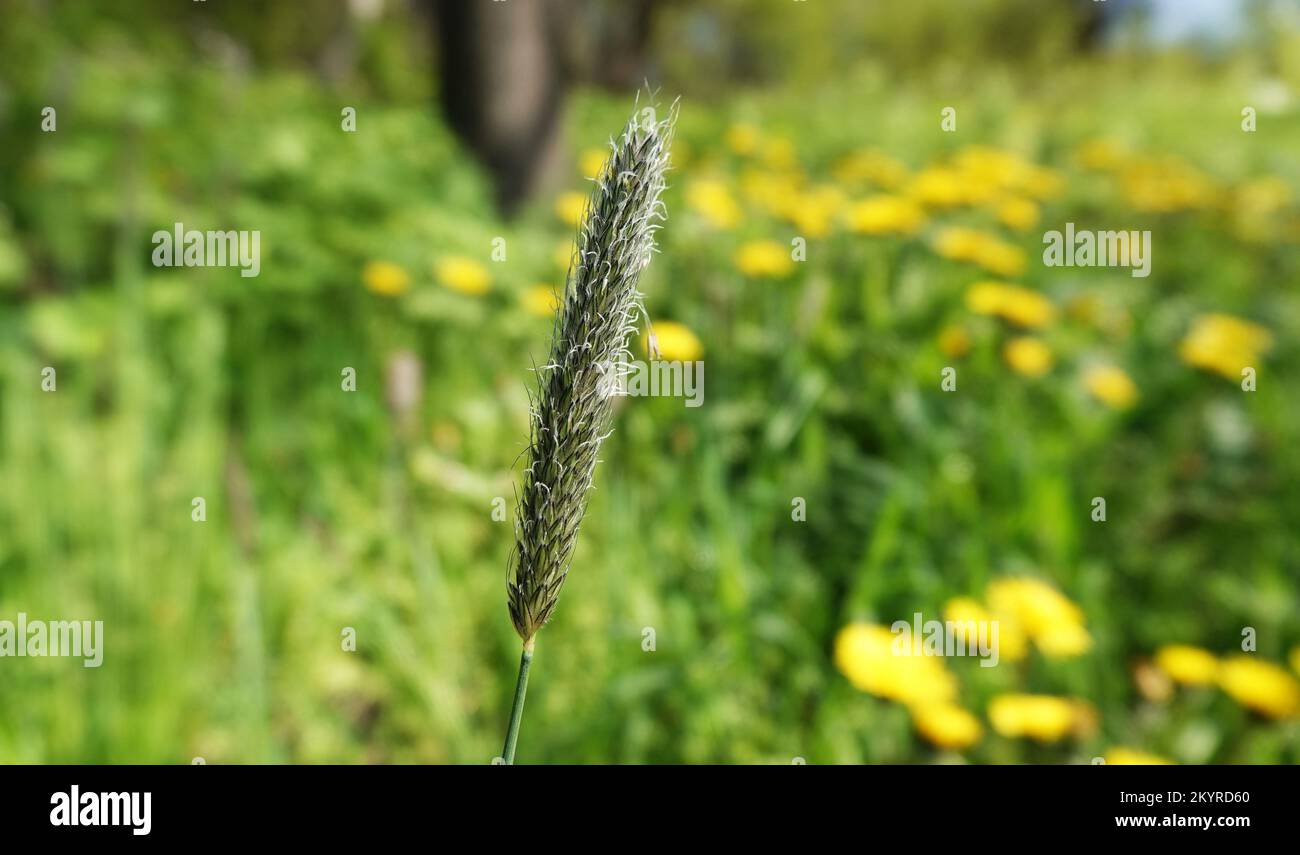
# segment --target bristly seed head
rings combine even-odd
[[[538,369],[538,387],[532,399],[530,445],[517,506],[514,549],[508,580],[508,603],[513,625],[526,644],[551,617],[569,568],[601,444],[611,431],[612,401],[606,392],[610,372],[626,374],[629,369],[628,341],[643,310],[637,283],[654,250],[654,236],[665,213],[659,194],[663,191],[676,104],[663,121],[655,121],[653,108],[639,109],[629,120],[598,177],[583,216],[547,363]]]

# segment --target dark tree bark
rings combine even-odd
[[[485,0],[431,0],[435,12],[434,25],[437,35],[443,111],[451,127],[483,162],[492,175],[498,207],[507,215],[512,214],[538,183],[548,164],[558,158],[560,113],[565,88],[560,27],[568,10],[564,0],[511,0],[502,3]]]

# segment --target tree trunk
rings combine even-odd
[[[510,216],[537,185],[549,165],[558,161],[560,112],[564,87],[559,28],[567,11],[562,0],[511,0],[507,2],[468,2],[464,0],[433,0],[441,77],[442,107],[451,127],[483,162],[492,175],[498,207]]]

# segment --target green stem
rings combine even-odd
[[[511,714],[502,756],[505,764],[509,765],[513,764],[518,735],[525,699],[529,669],[533,656],[534,642],[532,638],[524,644]]]

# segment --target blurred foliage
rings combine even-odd
[[[1286,369],[1297,360],[1300,112],[1283,72],[1246,53],[1212,69],[1184,54],[1060,58],[1047,74],[994,63],[1003,35],[1027,26],[1026,3],[976,3],[960,22],[926,2],[890,4],[888,16],[812,1],[746,14],[738,4],[668,7],[661,33],[718,28],[656,49],[667,75],[714,76],[699,48],[745,27],[757,81],[792,56],[808,63],[781,86],[735,87],[732,59],[719,60],[716,99],[683,102],[662,249],[644,280],[650,318],[695,333],[708,371],[702,408],[669,398],[627,400],[607,449],[563,604],[539,641],[519,760],[602,762],[1083,762],[1139,750],[1186,762],[1300,761],[1296,717],[1262,713],[1251,691],[1285,696],[1285,683],[1232,662],[1245,626],[1258,633],[1257,659],[1284,668],[1300,639],[1294,523],[1300,510],[1300,388]],[[528,368],[545,353],[551,321],[538,289],[562,284],[571,231],[568,197],[541,200],[516,223],[497,220],[486,182],[423,100],[431,81],[409,20],[394,14],[355,24],[359,50],[341,75],[291,58],[304,34],[168,4],[154,19],[96,6],[10,3],[0,42],[0,618],[104,619],[107,653],[98,671],[64,658],[1,662],[0,758],[36,762],[488,762],[499,750],[518,655],[503,596],[510,523],[493,521],[493,499],[509,496],[526,434]],[[904,704],[894,684],[855,680],[866,657],[843,628],[941,615],[959,597],[1001,614],[1010,576],[1038,579],[1026,610],[1087,634],[1086,649],[1068,650],[1042,626],[1024,656],[985,670],[970,660],[942,666],[983,736],[958,749],[967,721]],[[1041,233],[1067,222],[1154,232],[1153,273],[1041,266]],[[149,235],[174,224],[261,230],[261,276],[244,280],[234,268],[154,269]],[[631,95],[578,92],[565,115],[574,193],[628,114]],[[848,64],[817,35],[862,26],[883,61]],[[954,86],[899,71],[933,64],[917,43],[961,46]],[[1007,345],[1029,336],[1051,359],[1043,377],[1018,375]],[[1238,362],[1235,342],[1258,361],[1258,392],[1205,367]],[[1213,664],[1183,670],[1167,649],[1172,643],[1205,647]],[[1020,258],[1019,290],[971,290]],[[1065,22],[1043,15],[1043,58],[1065,43]],[[1246,319],[1267,331],[1266,345],[1214,315]],[[1260,104],[1259,133],[1239,130],[1242,104]],[[958,106],[958,133],[940,131],[940,109]],[[43,106],[58,105],[58,131],[39,132]],[[807,261],[782,257],[794,237],[807,238]],[[41,392],[42,367],[58,368],[58,392]],[[357,133],[339,129],[345,105],[357,107]],[[939,388],[946,366],[957,367],[958,393]],[[207,498],[207,522],[190,520],[194,496]],[[1107,498],[1107,522],[1090,519],[1095,496]],[[1188,350],[1192,331],[1227,333]],[[345,627],[356,628],[357,652],[340,648]],[[346,367],[356,369],[357,392],[340,390]]]

